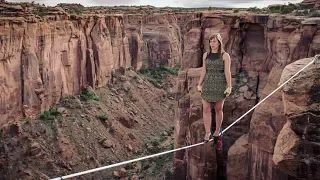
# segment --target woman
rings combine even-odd
[[[231,60],[229,54],[224,51],[221,35],[219,33],[215,33],[209,37],[209,43],[210,51],[203,54],[203,65],[202,70],[197,88],[201,93],[202,100],[203,106],[203,117],[206,134],[205,133],[204,141],[207,142],[213,137],[218,137],[220,133],[220,130],[223,119],[223,106],[225,98],[231,94],[232,87],[231,84],[231,72],[230,68],[231,64]],[[216,115],[216,127],[215,132],[211,135],[211,103],[215,103],[214,104]]]

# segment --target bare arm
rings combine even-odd
[[[206,72],[206,61],[207,53],[206,51],[203,55],[203,64],[201,73],[199,81],[198,86],[202,86]]]
[[[227,87],[231,87],[230,88],[232,87],[231,82],[231,61],[230,57],[228,53],[224,53],[223,58],[224,62],[225,61],[224,65],[225,64],[224,70],[226,78],[227,83]]]

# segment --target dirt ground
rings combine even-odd
[[[168,75],[165,79],[163,88],[156,88],[143,76],[129,70],[124,73],[115,75],[112,82],[108,86],[93,90],[89,87],[86,92],[80,95],[64,98],[54,107],[40,115],[36,120],[24,119],[5,128],[0,131],[0,179],[46,179],[53,178],[108,165],[131,159],[164,151],[173,148],[174,113],[175,105],[175,89],[176,76]],[[172,153],[161,157],[130,164],[77,177],[72,179],[171,179],[172,171]]]

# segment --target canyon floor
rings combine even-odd
[[[0,132],[0,179],[47,179],[108,165],[135,158],[164,151],[173,148],[174,113],[175,105],[175,84],[177,76],[166,73],[163,77],[153,78],[149,77],[159,74],[147,70],[143,71],[144,75],[128,70],[114,75],[112,83],[105,87],[99,88],[94,91],[90,87],[80,95],[63,98],[57,105],[40,115],[34,120],[24,119],[14,124],[10,124]],[[122,166],[78,177],[78,179],[171,179],[172,171],[172,153],[161,157]],[[162,67],[163,72],[171,69]],[[160,78],[164,78],[164,82],[160,82]]]

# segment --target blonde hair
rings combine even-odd
[[[209,38],[209,47],[210,51],[209,52],[213,51],[212,50],[210,45],[210,41],[215,38],[219,41],[220,45],[219,44],[218,54],[219,52],[219,57],[222,58],[222,54],[224,51],[224,49],[221,35],[218,33],[213,33]]]

